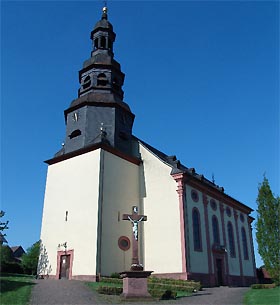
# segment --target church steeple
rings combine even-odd
[[[101,19],[95,25],[91,33],[90,37],[92,41],[92,49],[90,58],[85,61],[82,68],[79,72],[79,77],[80,87],[78,91],[78,98],[73,101],[68,109],[64,110],[66,125],[66,135],[63,147],[55,156],[58,156],[83,149],[95,144],[104,143],[127,154],[131,154],[131,148],[132,128],[134,119],[134,115],[127,104],[123,100],[123,92],[122,88],[125,76],[121,69],[120,64],[114,59],[113,46],[116,36],[113,30],[113,26],[108,20],[108,16],[107,7],[104,6]]]
[[[92,48],[91,57],[84,62],[83,68],[80,72],[80,80],[81,86],[79,90],[79,97],[89,92],[105,92],[114,93],[121,101],[123,98],[123,92],[122,87],[124,80],[124,75],[121,71],[119,63],[114,60],[113,45],[115,40],[116,34],[114,33],[112,24],[108,20],[107,7],[104,7],[101,19],[96,24],[90,35],[92,42]]]

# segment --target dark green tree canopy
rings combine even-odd
[[[4,222],[0,221],[0,232],[5,231],[3,230],[8,229],[8,225],[9,221]],[[0,218],[2,218],[5,214],[5,212],[1,210],[0,213]],[[2,235],[5,236],[5,234]]]
[[[10,247],[8,246],[1,245],[0,248],[0,254],[1,266],[6,263],[14,261],[13,260],[13,253]]]
[[[37,268],[40,251],[40,246],[41,242],[39,241],[38,241],[32,245],[32,246],[28,248],[26,253],[22,256],[22,266],[25,272],[33,275],[37,273]]]
[[[279,283],[280,271],[280,230],[279,226],[280,204],[280,198],[274,196],[271,190],[268,179],[264,176],[263,182],[259,185],[257,201],[258,207],[257,211],[258,213],[256,227],[257,232],[256,234],[258,245],[258,251],[264,262],[265,267],[277,284]]]

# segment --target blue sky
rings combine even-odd
[[[196,171],[211,179],[213,173],[217,184],[224,187],[226,193],[255,209],[258,185],[265,172],[273,192],[279,194],[279,1],[109,1],[109,18],[117,35],[114,47],[115,57],[120,63],[126,76],[124,88],[126,101],[136,115],[134,127],[134,134],[165,153],[177,156],[185,166],[195,167]],[[1,206],[10,222],[7,239],[11,246],[21,245],[26,249],[39,239],[47,166],[43,161],[51,158],[59,150],[64,139],[65,129],[63,112],[76,97],[79,86],[78,74],[84,60],[90,57],[91,47],[90,33],[94,25],[101,18],[102,1],[1,1]],[[261,261],[256,251],[256,261],[259,266]]]

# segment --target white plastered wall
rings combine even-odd
[[[132,210],[132,206],[139,206],[139,166],[123,159],[108,152],[102,150],[101,163],[105,165],[101,170],[101,176],[103,180],[102,200],[101,205],[102,203],[101,254],[101,267],[100,274],[108,276],[115,272],[119,272],[129,270],[131,265],[132,251],[132,224],[128,221],[122,220],[122,214],[131,214]],[[131,248],[127,251],[121,250],[118,246],[118,240],[120,236],[125,236],[129,238],[131,243]],[[141,241],[139,238],[139,244]]]
[[[180,222],[179,199],[176,190],[178,186],[170,174],[172,168],[164,163],[140,143],[139,146],[141,156],[144,164],[140,167],[140,192],[145,214],[148,218],[144,225],[144,266],[146,270],[152,270],[156,273],[182,273],[182,267],[181,241],[180,228]]]
[[[206,238],[205,225],[204,206],[202,198],[202,194],[200,191],[196,190],[198,194],[199,198],[198,202],[194,202],[191,197],[191,192],[192,188],[188,185],[186,185],[186,200],[187,216],[187,220],[188,228],[186,228],[186,236],[188,233],[189,251],[189,264],[190,272],[197,273],[208,273],[208,264],[207,245]],[[200,214],[201,234],[202,247],[202,251],[194,251],[193,233],[193,229],[192,214],[193,208],[197,208]]]
[[[42,244],[45,248],[49,265],[46,272],[51,275],[55,275],[57,266],[57,251],[65,249],[62,247],[57,246],[67,241],[67,250],[74,250],[74,258],[73,262],[72,275],[96,275],[96,257],[97,245],[96,247],[97,232],[99,185],[100,149],[62,161],[49,166],[48,169],[42,222],[41,235]],[[67,222],[65,219],[66,215],[66,211],[68,211]]]

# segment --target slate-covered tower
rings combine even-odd
[[[112,24],[108,21],[107,8],[104,6],[101,20],[97,22],[91,33],[92,47],[91,57],[83,63],[83,67],[79,72],[79,77],[80,87],[78,91],[78,98],[72,102],[69,108],[65,110],[66,132],[66,136],[63,148],[56,156],[75,151],[100,142],[105,142],[115,148],[127,154],[131,154],[131,139],[133,122],[135,117],[127,104],[123,102],[123,92],[122,88],[125,76],[122,72],[120,64],[114,59],[113,46],[116,35],[113,30]]]

